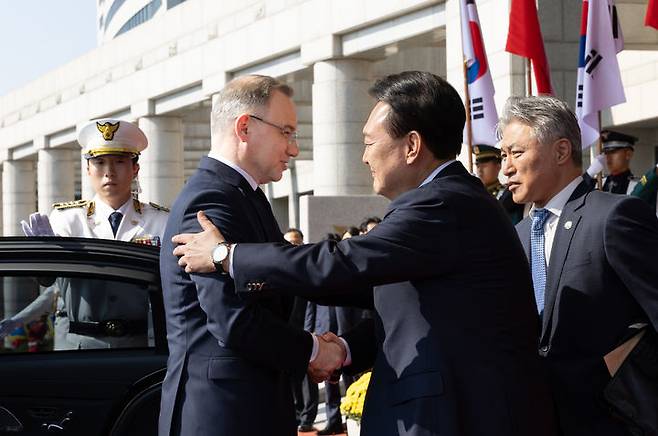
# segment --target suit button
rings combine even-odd
[[[545,355],[546,354],[548,353],[549,349],[549,347],[547,346],[542,346],[539,350],[541,354]]]
[[[247,286],[247,290],[249,291],[253,291],[254,285],[253,287],[253,283],[248,283]]]

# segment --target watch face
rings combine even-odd
[[[212,254],[212,258],[214,263],[220,263],[227,257],[228,253],[228,248],[225,244],[220,244],[214,248]]]

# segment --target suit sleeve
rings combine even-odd
[[[442,201],[432,204],[416,204],[411,207],[397,208],[388,214],[382,222],[366,235],[355,237],[338,242],[331,241],[295,246],[287,244],[237,244],[233,256],[233,270],[237,291],[249,291],[249,284],[256,281],[263,284],[261,290],[274,290],[293,293],[311,299],[321,296],[358,292],[372,286],[403,281],[425,279],[451,270],[459,260],[458,229],[456,217]]]
[[[214,274],[191,274],[190,278],[195,282],[199,304],[207,317],[206,325],[209,331],[221,345],[237,351],[247,359],[263,365],[281,370],[303,374],[307,368],[312,348],[312,339],[309,333],[289,324],[286,320],[260,305],[258,299],[235,293],[233,282],[228,275],[219,276]],[[225,198],[218,194],[209,194],[205,199],[198,201],[186,211],[180,232],[200,231],[196,216],[197,210],[204,210],[209,218],[236,241],[246,240],[251,233],[246,218],[238,216],[237,208],[232,208]]]
[[[610,213],[606,222],[604,240],[606,255],[610,264],[647,315],[656,330],[658,330],[658,269],[655,265],[658,254],[658,221],[655,215],[647,205],[639,199],[625,196]]]

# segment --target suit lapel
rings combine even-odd
[[[542,331],[540,343],[544,343],[543,341],[549,329],[555,308],[556,303],[559,299],[559,285],[563,270],[571,243],[581,221],[582,215],[579,210],[584,202],[585,196],[589,189],[584,182],[578,186],[565,206],[558,221],[552,246],[550,259],[547,274],[545,292],[545,304],[544,313],[542,319]]]

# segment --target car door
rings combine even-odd
[[[70,435],[91,435],[156,434],[161,384],[165,372],[167,353],[157,248],[107,240],[75,238],[0,238],[0,319],[15,319],[16,327],[0,341],[0,433],[27,435],[54,433]]]

